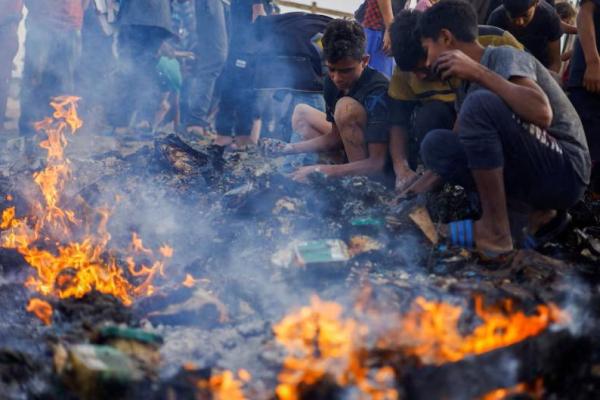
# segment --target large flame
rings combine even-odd
[[[117,263],[115,256],[117,250],[109,251],[110,236],[107,226],[111,210],[107,207],[92,210],[80,196],[65,199],[65,188],[71,176],[70,161],[63,156],[67,143],[66,132],[73,134],[83,125],[77,114],[77,97],[63,96],[56,98],[50,103],[54,110],[53,116],[36,124],[36,129],[48,136],[39,145],[47,151],[46,167],[32,176],[39,190],[39,198],[28,199],[32,206],[26,217],[17,217],[15,207],[6,208],[2,213],[0,245],[5,248],[16,249],[35,270],[36,274],[29,276],[25,283],[27,287],[47,296],[80,298],[92,290],[115,296],[126,305],[131,305],[135,296],[152,294],[154,290],[152,283],[157,274],[163,274],[165,260],[172,256],[172,249],[165,245],[157,253],[144,247],[140,238],[133,232],[130,250],[132,255],[126,258],[130,280],[126,276],[124,271]]]
[[[521,311],[514,311],[511,300],[504,300],[501,305],[485,307],[481,297],[475,297],[475,313],[480,321],[471,333],[461,333],[459,323],[463,310],[458,306],[443,302],[429,301],[421,297],[417,298],[407,313],[394,315],[386,314],[371,310],[365,314],[357,307],[358,318],[344,318],[342,305],[332,302],[325,302],[314,296],[310,305],[288,315],[273,328],[277,339],[287,351],[276,392],[279,400],[297,400],[301,398],[303,389],[327,379],[342,387],[355,386],[360,392],[359,398],[380,399],[395,399],[399,396],[394,388],[397,378],[391,366],[384,365],[374,368],[369,365],[369,337],[375,336],[375,353],[379,350],[390,350],[415,358],[422,364],[440,364],[457,361],[469,355],[479,354],[516,343],[541,332],[554,322],[562,321],[562,315],[555,306],[539,305],[533,315],[527,315]]]
[[[409,354],[416,356],[425,364],[439,364],[461,360],[466,356],[480,354],[499,348],[508,346],[540,333],[551,324],[562,320],[561,312],[555,306],[538,305],[534,314],[528,315],[521,311],[516,311],[511,300],[507,298],[499,305],[485,307],[481,295],[474,298],[475,314],[481,321],[471,333],[462,335],[459,324],[463,311],[461,307],[443,302],[429,301],[421,297],[416,298],[409,312],[398,319],[397,335],[386,335],[381,342],[384,346],[401,347]]]
[[[361,398],[384,400],[398,398],[398,394],[393,387],[394,372],[388,366],[372,372],[363,362],[364,354],[361,346],[365,335],[368,331],[367,327],[350,318],[342,318],[343,309],[339,304],[332,302],[325,302],[313,295],[310,307],[304,307],[295,313],[289,315],[273,328],[278,342],[286,348],[289,354],[278,377],[280,383],[275,390],[279,400],[300,400],[302,385],[312,385],[326,378],[333,379],[335,383],[341,386],[354,386],[361,392]]]

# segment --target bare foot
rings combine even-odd
[[[251,136],[236,136],[235,139],[235,144],[239,147],[243,147],[254,146],[257,144],[257,140],[256,140]]]
[[[217,135],[212,144],[223,147],[231,145],[233,143],[233,139],[231,136],[227,136]]]
[[[474,222],[474,236],[477,250],[484,252],[490,252],[500,254],[513,250],[513,242],[510,233],[510,229],[503,229],[498,225],[497,221],[485,221],[482,219]]]

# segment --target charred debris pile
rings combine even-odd
[[[22,163],[3,153],[2,206],[3,212],[0,291],[0,392],[3,398],[244,399],[410,399],[597,398],[600,388],[599,301],[597,268],[600,262],[600,201],[588,199],[572,211],[573,225],[560,240],[545,247],[546,256],[523,251],[508,265],[495,269],[476,264],[466,251],[441,250],[432,244],[437,223],[477,215],[477,204],[459,188],[449,187],[434,195],[398,201],[386,186],[365,178],[327,180],[315,175],[310,185],[293,184],[284,173],[290,169],[283,157],[266,157],[261,149],[224,153],[220,148],[190,143],[175,135],[164,135],[152,142],[140,142],[130,152],[98,150],[83,158],[67,151],[68,163],[57,157]],[[68,165],[67,183],[58,186],[55,174],[49,184],[40,177]],[[49,198],[43,188],[60,189],[60,201]],[[93,135],[84,133],[82,140],[93,143]]]

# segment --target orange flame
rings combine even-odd
[[[182,283],[183,286],[190,288],[197,284],[197,280],[190,274],[186,274],[185,278]]]
[[[462,334],[458,326],[463,309],[452,304],[430,301],[420,297],[416,299],[407,313],[403,315],[378,314],[375,309],[360,317],[374,323],[370,324],[361,323],[355,319],[342,317],[343,309],[338,303],[320,301],[319,297],[312,297],[310,306],[288,315],[273,328],[277,341],[284,346],[288,354],[278,377],[279,383],[275,391],[280,400],[298,400],[301,396],[302,387],[314,385],[326,377],[340,386],[354,385],[366,398],[383,399],[395,399],[399,396],[394,388],[395,374],[390,365],[377,368],[368,367],[368,350],[364,348],[370,334],[378,338],[374,350],[394,350],[408,356],[413,356],[425,364],[440,364],[457,361],[469,355],[479,354],[513,344],[540,333],[551,324],[561,320],[560,311],[554,306],[539,305],[533,315],[527,315],[520,311],[514,311],[511,300],[505,300],[500,306],[484,307],[482,297],[475,298],[475,313],[481,322],[470,334]],[[369,333],[368,325],[377,327],[377,319],[385,327]]]
[[[246,400],[242,389],[244,380],[236,378],[236,376],[230,371],[225,371],[220,374],[211,376],[208,380],[202,380],[198,381],[197,386],[201,389],[210,390],[213,400]],[[249,378],[249,374],[247,371],[243,370],[242,376]]]
[[[541,399],[543,395],[544,390],[543,379],[538,379],[532,384],[524,383],[520,383],[511,388],[503,388],[494,390],[482,396],[479,400],[503,400],[510,396],[517,394],[527,393],[534,399]]]
[[[376,370],[374,380],[370,375],[369,368],[364,366],[361,345],[368,328],[352,319],[342,319],[343,309],[338,303],[321,301],[317,296],[312,296],[310,307],[303,307],[297,312],[287,316],[273,328],[278,342],[285,347],[290,355],[285,359],[282,370],[278,376],[279,383],[275,391],[279,400],[297,400],[301,398],[301,384],[312,385],[328,376],[341,386],[355,385],[364,396],[377,400],[398,399],[398,393],[393,387],[394,372],[388,366]]]
[[[38,318],[46,325],[50,325],[52,319],[53,309],[51,305],[47,302],[43,300],[36,298],[31,298],[27,306],[26,311],[31,312]]]
[[[71,175],[70,161],[64,157],[64,150],[67,144],[66,131],[74,134],[83,124],[77,115],[77,97],[64,96],[53,99],[51,105],[54,109],[53,117],[36,123],[35,127],[46,134],[47,138],[39,146],[47,150],[47,164],[45,169],[34,174],[33,178],[40,191],[41,200],[32,199],[32,208],[27,217],[17,218],[14,206],[2,211],[0,246],[17,250],[37,273],[28,277],[24,285],[47,296],[52,295],[62,298],[74,297],[80,298],[92,290],[115,296],[125,305],[131,305],[135,296],[149,295],[156,291],[151,282],[157,274],[164,275],[164,259],[172,257],[172,249],[164,244],[159,251],[163,259],[154,261],[154,251],[143,246],[140,238],[134,232],[130,249],[135,256],[150,260],[151,266],[138,264],[134,256],[127,258],[128,271],[133,278],[130,282],[107,248],[111,238],[107,230],[110,210],[105,207],[94,210],[87,206],[80,197],[76,198],[80,203],[64,198],[64,189]],[[80,218],[74,209],[64,208],[63,204],[79,205],[87,214]],[[96,222],[83,224],[83,220]]]
[[[540,333],[553,323],[559,321],[560,317],[558,309],[553,306],[539,305],[536,309],[536,313],[528,316],[521,311],[514,311],[512,301],[508,299],[498,306],[484,307],[482,298],[478,295],[475,299],[475,314],[481,319],[481,323],[469,334],[465,336],[461,334],[459,327],[459,321],[462,314],[462,307],[442,302],[429,301],[421,297],[416,298],[410,311],[399,319],[398,330],[402,335],[387,336],[385,340],[379,343],[387,347],[391,344],[401,347],[409,354],[415,355],[423,362],[427,364],[439,364],[460,360],[468,355],[481,354],[497,348],[508,346]]]

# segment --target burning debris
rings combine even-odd
[[[600,388],[600,382],[592,372],[600,360],[597,344],[597,317],[592,309],[598,298],[597,287],[579,281],[579,272],[594,277],[594,269],[525,253],[503,269],[484,269],[466,255],[440,256],[436,223],[472,208],[463,193],[451,187],[434,196],[398,202],[384,186],[361,177],[330,181],[314,175],[310,186],[295,185],[286,176],[283,158],[264,157],[260,149],[225,153],[216,148],[189,144],[175,135],[163,136],[128,153],[100,152],[86,161],[72,155],[66,141],[91,140],[76,115],[77,98],[64,97],[54,100],[55,114],[37,126],[48,136],[41,144],[48,156],[36,167],[9,176],[33,176],[33,185],[12,185],[11,194],[3,193],[1,265],[18,271],[0,283],[0,302],[7,310],[0,332],[7,340],[0,350],[0,391],[13,396],[82,398],[255,399],[501,399],[522,392],[535,399],[550,395],[560,399],[577,392],[582,398]],[[562,259],[573,260],[583,246],[594,252],[595,229],[577,221],[590,221],[582,210],[568,239],[581,244],[572,251],[565,246]],[[28,365],[26,375],[16,373],[15,365]],[[573,291],[574,281],[583,288]]]

